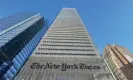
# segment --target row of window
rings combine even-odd
[[[47,35],[46,37],[62,37],[73,38],[87,38],[89,37],[77,36],[51,36]]]
[[[91,56],[96,56],[96,54],[78,54],[66,53],[36,53],[36,55],[41,55],[39,54],[44,55],[78,55]]]
[[[84,31],[51,31],[48,33],[87,33]]]
[[[84,28],[70,28],[66,29],[62,28],[63,29],[59,28],[61,29],[51,29],[51,31],[55,31],[66,30],[84,30]]]
[[[67,33],[63,33],[59,32],[61,33],[55,32],[50,33],[52,32],[48,33],[47,34],[47,35],[51,34],[49,35],[53,34],[52,35],[54,34],[59,35],[87,35],[88,37],[87,33],[69,33],[65,32]]]
[[[85,32],[85,30],[50,30],[48,31],[52,33],[57,32],[69,32],[67,33],[71,32],[75,32],[73,33],[80,32]]]
[[[56,33],[49,34],[49,33],[46,35],[71,35],[75,36],[73,35],[78,36],[87,36],[89,35],[83,34],[54,34]]]
[[[60,29],[62,28],[58,29],[52,29],[52,27],[50,31],[58,31],[63,30],[61,31],[66,30],[64,31],[69,30],[79,30],[84,31],[86,29],[82,28],[69,28],[65,29],[65,28]]]
[[[59,27],[60,26],[56,27],[54,27],[56,26],[52,27],[52,29],[56,29],[67,28],[82,28],[81,26],[83,25],[77,25],[79,26],[75,25],[75,27],[73,24],[73,27],[72,26],[68,26],[62,27],[63,26]]]
[[[42,41],[45,43],[74,43],[87,44],[91,44],[91,42],[68,42],[56,41]]]
[[[92,47],[94,46],[90,46],[80,45],[51,45],[45,44],[41,44],[41,46],[60,46],[73,47]]]
[[[68,25],[70,26],[66,25],[64,25],[58,26],[60,25],[55,25],[51,28],[53,29],[57,29],[64,28],[68,29],[66,28],[72,28],[72,26]],[[73,26],[73,28],[83,28],[78,26],[77,26]]]
[[[66,50],[79,51],[94,51],[94,49],[61,49],[49,48],[38,48],[38,50]]]
[[[89,41],[88,37],[87,39],[83,39],[73,38],[59,38],[61,39],[57,38],[48,38],[46,37],[45,39],[58,40],[71,40],[84,41]]]
[[[81,27],[77,28],[73,28],[75,27],[71,28],[73,27],[69,28],[54,28],[56,29],[51,28],[51,30],[83,30],[85,29]]]

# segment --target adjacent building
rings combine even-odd
[[[111,74],[109,69],[104,61],[104,59],[100,57],[98,52],[94,44],[93,43],[92,39],[88,33],[82,21],[75,8],[63,8],[59,14],[56,18],[51,26],[46,33],[33,53],[28,60],[19,73],[15,78],[15,80],[113,80],[115,79],[112,74]]]
[[[110,68],[116,77],[117,80],[133,80],[133,55],[128,51],[129,50],[125,48],[125,47],[117,45],[107,45],[105,48],[104,53],[104,57]]]
[[[20,13],[19,13],[6,17],[2,19],[0,19],[0,80],[12,80],[14,77],[19,71],[25,62],[32,53],[35,48],[41,39],[44,34],[47,30],[47,27],[43,17],[39,14],[30,12],[22,12]]]

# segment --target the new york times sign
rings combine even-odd
[[[75,64],[77,63],[71,64],[64,63],[58,64],[48,63],[42,64],[35,62],[33,62],[31,66],[30,65],[31,69],[45,69],[43,70],[48,69],[60,69],[62,71],[67,71],[69,69],[82,69],[82,70],[86,69],[87,71],[87,69],[94,70],[98,70],[101,68],[99,66],[93,65],[88,65],[84,63]]]

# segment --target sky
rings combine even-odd
[[[44,16],[44,18],[48,19],[49,20],[49,24],[51,24],[58,14],[62,8],[76,8],[83,22],[89,33],[90,35],[91,33],[92,38],[100,53],[101,54],[102,54],[104,49],[107,44],[117,44],[125,47],[128,48],[131,53],[133,53],[133,0],[0,0],[0,18],[2,18],[13,14],[16,13],[24,11],[37,12]]]

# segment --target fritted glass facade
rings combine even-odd
[[[0,22],[1,23],[0,26],[3,26],[1,27],[0,38],[0,79],[9,80],[13,79],[15,75],[16,75],[23,65],[37,45],[42,37],[45,33],[47,30],[47,26],[45,22],[43,17],[38,14],[27,12],[19,13],[12,16],[6,17],[5,19],[1,19]]]
[[[76,9],[72,8],[63,8],[48,30],[46,34],[42,39],[36,48],[33,52],[33,53],[23,67],[19,73],[15,78],[15,80],[115,80],[109,69],[104,61],[104,59],[100,57],[98,52],[93,42],[77,12]]]

